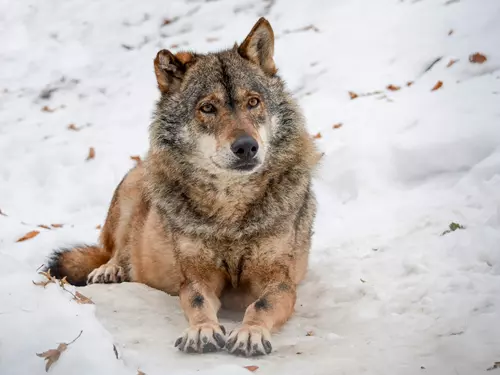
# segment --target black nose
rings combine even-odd
[[[236,139],[232,145],[231,144],[231,149],[234,154],[239,158],[243,160],[250,160],[255,157],[258,151],[259,146],[256,140],[252,137],[248,135],[243,135]]]

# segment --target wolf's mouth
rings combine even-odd
[[[250,171],[257,167],[260,164],[256,161],[249,161],[247,162],[240,162],[234,163],[231,167],[231,169],[234,169],[240,171]]]

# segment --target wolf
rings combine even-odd
[[[47,267],[53,275],[77,286],[96,283],[139,282],[178,297],[189,326],[175,342],[175,346],[187,353],[204,353],[225,350],[238,356],[257,356],[272,353],[271,332],[278,330],[293,315],[297,286],[306,274],[316,207],[316,202],[311,185],[319,154],[308,132],[300,109],[278,75],[274,60],[274,32],[268,20],[260,18],[243,42],[229,49],[213,53],[159,51],[154,61],[154,69],[160,94],[150,127],[150,146],[144,161],[128,172],[114,192],[98,244],[57,250],[51,254]],[[245,311],[242,324],[227,335],[217,316],[220,306]]]

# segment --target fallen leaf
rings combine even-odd
[[[450,67],[455,64],[458,60],[459,59],[450,59],[450,60],[446,66],[447,67],[449,68]]]
[[[314,336],[314,332],[312,331],[308,331],[306,334],[306,336]]]
[[[251,372],[254,372],[260,367],[253,365],[249,365],[251,366],[245,366],[243,367]]]
[[[20,242],[25,241],[29,239],[31,239],[37,236],[40,232],[35,230],[29,232],[17,240],[16,242]]]
[[[81,129],[79,128],[74,124],[72,123],[70,124],[69,124],[67,128],[69,130],[78,131]]]
[[[162,23],[162,26],[165,26],[170,24],[174,21],[172,19],[166,18],[165,18]]]
[[[353,92],[349,91],[349,95],[351,100],[352,100],[358,97],[358,94],[357,94]]]
[[[480,53],[475,53],[469,56],[469,61],[472,63],[477,63],[481,64],[488,60],[487,59],[486,56]]]
[[[58,360],[62,352],[66,350],[67,349],[67,345],[63,343],[60,343],[57,349],[52,349],[42,353],[37,353],[36,355],[43,358],[47,361],[45,369],[47,373],[48,371],[52,365],[54,363]]]
[[[80,292],[77,291],[76,290],[74,299],[77,303],[82,304],[95,304],[91,299],[87,297],[80,293]]]
[[[47,106],[45,106],[41,108],[42,113],[43,112],[46,112],[51,113],[55,111],[57,109],[52,109]]]
[[[412,86],[414,82],[413,81],[409,81],[406,83],[407,87],[408,87]]]
[[[9,215],[5,214],[0,208],[0,215],[4,216],[8,216]]]
[[[42,286],[45,288],[48,284],[53,283],[54,283],[57,281],[50,273],[50,269],[46,272],[38,272],[38,273],[46,278],[46,280],[37,282],[33,281],[32,281],[34,285],[38,286]]]
[[[451,28],[448,33],[448,36],[452,35],[454,32],[453,28],[452,30]]]
[[[63,224],[52,224],[50,225],[54,228],[62,228],[63,226]]]
[[[494,362],[492,366],[488,368],[487,367],[487,371],[489,371],[500,368],[500,362]]]
[[[442,81],[438,81],[434,86],[431,91],[435,91],[439,89],[443,86],[443,82]]]
[[[57,348],[58,349],[51,349],[42,353],[36,353],[37,356],[43,358],[47,361],[46,364],[45,369],[46,373],[54,363],[58,360],[60,356],[68,347],[70,345],[76,341],[79,338],[83,331],[80,331],[79,335],[72,341],[69,343],[60,343]]]
[[[213,42],[215,42],[219,40],[219,38],[213,37],[209,37],[205,39],[207,40],[206,41],[210,43]]]
[[[303,353],[301,352],[296,352],[297,355],[301,355]]]
[[[390,84],[390,86],[389,84],[386,88],[391,91],[396,91],[400,90],[400,87],[395,85]]]
[[[318,134],[313,135],[314,140],[315,139],[319,139],[323,137],[322,136],[320,132],[316,133]]]
[[[145,373],[139,370],[138,369],[137,375],[147,375]]]
[[[94,147],[91,147],[90,146],[89,151],[88,155],[86,159],[87,161],[95,158],[95,151]]]
[[[48,284],[53,283],[55,282],[52,280],[46,280],[44,281],[40,281],[38,282],[32,281],[34,285],[39,286],[41,286],[45,288]]]
[[[97,230],[100,230],[102,227],[100,224],[95,227]]]
[[[45,229],[46,229],[50,230],[51,228],[49,226],[41,224],[42,225],[38,225],[38,227]]]
[[[361,278],[360,277],[360,281],[363,283],[366,283],[366,280],[365,280]]]
[[[342,123],[338,123],[333,125],[333,129],[337,129],[342,127],[343,125]]]
[[[67,276],[64,276],[63,278],[59,280],[59,286],[64,289],[67,290],[64,287],[64,285],[69,285],[69,282],[67,280]]]
[[[142,160],[140,156],[136,155],[132,155],[134,156],[130,156],[130,159],[134,161],[138,164],[141,163]]]

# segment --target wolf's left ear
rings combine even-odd
[[[155,74],[157,79],[158,87],[162,93],[171,93],[179,89],[184,75],[188,67],[194,60],[193,54],[186,52],[180,52],[175,55],[167,50],[160,50],[158,53],[154,61]]]
[[[261,17],[254,26],[243,42],[238,48],[238,52],[243,58],[247,59],[256,64],[259,65],[264,72],[270,75],[274,75],[277,71],[273,58],[274,52],[274,32],[269,22],[265,18]]]

